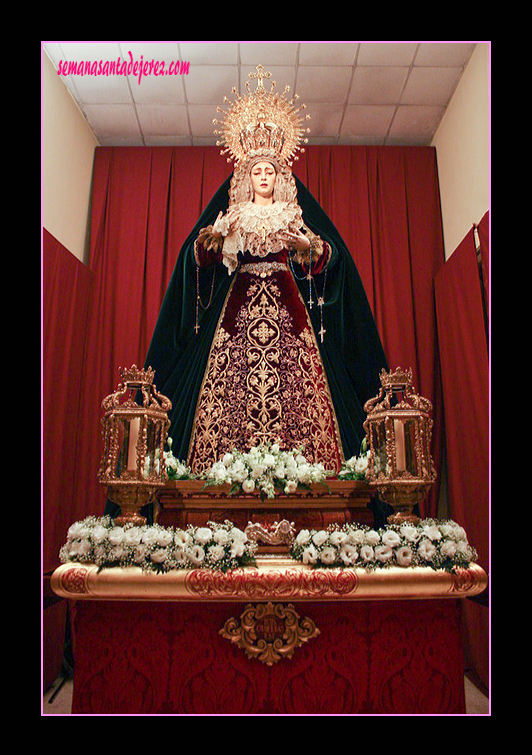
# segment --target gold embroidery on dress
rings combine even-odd
[[[189,462],[194,473],[201,474],[225,453],[236,448],[243,450],[269,442],[276,442],[287,451],[302,446],[309,461],[322,462],[327,469],[338,471],[341,451],[334,412],[319,352],[310,324],[299,334],[293,333],[293,321],[287,308],[282,304],[280,288],[272,281],[253,276],[249,284],[246,301],[236,316],[233,337],[220,325],[213,343],[199,400],[190,447]]]

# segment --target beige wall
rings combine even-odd
[[[86,264],[88,260],[89,223],[90,198],[94,155],[94,149],[99,144],[47,56],[43,51],[42,94],[42,202],[43,226],[76,257]]]
[[[489,159],[489,89],[490,47],[488,43],[479,43],[476,48],[462,77],[432,143],[437,152],[446,258],[450,256],[471,228],[473,223],[478,223],[489,209],[490,196],[489,191],[490,172]]]

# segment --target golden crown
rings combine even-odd
[[[412,386],[413,374],[411,368],[404,369],[398,366],[394,371],[387,372],[386,370],[382,369],[380,373],[380,380],[383,387],[393,388],[403,386]]]
[[[282,94],[274,93],[275,81],[272,81],[270,92],[266,90],[262,81],[271,77],[271,72],[264,72],[262,65],[258,65],[255,72],[249,73],[248,78],[257,79],[257,86],[254,92],[250,92],[250,83],[246,81],[247,95],[240,95],[235,87],[231,91],[237,96],[226,112],[219,106],[216,112],[223,113],[223,119],[213,119],[213,124],[220,124],[222,128],[213,132],[222,138],[215,144],[225,147],[220,154],[230,154],[228,161],[234,160],[238,163],[248,158],[259,156],[271,157],[290,166],[298,151],[305,151],[300,145],[309,141],[303,135],[310,132],[309,128],[304,129],[304,121],[310,119],[309,115],[302,116],[305,105],[295,108],[297,94],[291,99],[286,99],[291,87],[286,86]],[[231,101],[224,96],[224,103]]]

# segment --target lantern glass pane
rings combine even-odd
[[[418,468],[418,461],[416,451],[416,419],[406,420],[404,424],[405,432],[405,451],[406,471],[415,476],[419,476],[420,472]]]
[[[118,452],[116,474],[116,478],[121,478],[124,473],[128,472],[130,476],[136,472],[137,466],[137,443],[139,435],[140,417],[116,417],[116,427],[118,447]]]
[[[375,476],[381,474],[387,475],[389,467],[386,443],[386,434],[384,421],[373,424],[373,432],[374,465]]]
[[[147,437],[147,443],[144,470],[144,478],[158,477],[160,472],[160,455],[161,433],[160,424],[148,419],[146,439]]]

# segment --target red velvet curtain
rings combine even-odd
[[[87,332],[85,368],[81,383],[80,434],[76,455],[78,475],[73,508],[76,515],[102,512],[105,496],[96,479],[102,448],[100,433],[101,401],[119,382],[118,367],[143,363],[160,307],[179,249],[203,208],[232,169],[215,147],[159,148],[97,148],[95,156],[90,264],[95,280]],[[435,150],[428,148],[309,147],[293,169],[331,217],[351,249],[373,308],[390,366],[412,366],[416,389],[434,403],[434,457],[439,467],[442,415],[433,289],[433,277],[444,261]],[[425,504],[423,515],[436,515],[437,491]]]
[[[441,385],[437,345],[433,281],[444,260],[438,175],[435,150],[431,148],[407,147],[310,147],[295,165],[294,171],[324,208],[344,238],[353,256],[368,296],[390,367],[412,367],[415,389],[434,404],[433,455],[439,472],[442,443],[442,414]],[[424,516],[437,516],[439,485],[436,485],[421,509]]]
[[[469,232],[438,273],[435,280],[439,346],[442,370],[447,464],[448,493],[450,516],[464,526],[471,542],[478,551],[480,564],[489,574],[490,471],[489,467],[490,399],[488,345],[486,335],[486,305],[488,301],[489,233],[489,217],[487,213],[479,225],[482,259],[478,260],[473,229]],[[465,624],[469,662],[487,688],[489,681],[488,613],[485,607],[467,601],[465,608]]]
[[[43,409],[42,422],[43,444],[43,572],[47,573],[57,566],[59,549],[64,542],[66,531],[79,512],[85,515],[86,505],[76,510],[74,504],[79,480],[76,457],[78,442],[78,418],[87,317],[93,281],[93,273],[75,257],[45,229],[43,235],[42,283],[43,287],[42,314],[42,333]]]
[[[435,290],[438,320],[439,347],[441,358],[445,414],[449,506],[451,515],[465,527],[472,542],[479,552],[479,560],[484,569],[488,568],[489,484],[489,382],[488,353],[481,285],[473,230],[471,230],[450,257],[435,279]]]

